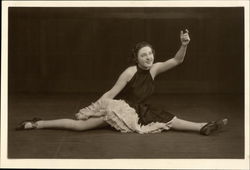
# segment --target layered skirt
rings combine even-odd
[[[171,128],[172,122],[175,118],[172,114],[164,114],[168,116],[165,118],[163,113],[159,111],[160,116],[154,113],[150,113],[144,116],[146,112],[138,113],[137,114],[138,110],[131,106],[123,100],[107,99],[102,99],[82,109],[75,115],[77,120],[85,120],[92,117],[100,117],[106,122],[113,127],[118,130],[125,133],[130,132],[136,132],[141,134],[148,133],[158,133],[164,130],[168,130]],[[151,120],[147,123],[144,118],[148,116],[156,120]],[[139,107],[142,105],[135,105],[140,108],[146,108],[144,107]],[[161,119],[157,119],[158,116]],[[163,117],[164,121],[161,117]],[[150,107],[145,107],[148,108]]]

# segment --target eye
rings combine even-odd
[[[145,53],[141,54],[141,57],[146,57],[147,55],[148,54]]]

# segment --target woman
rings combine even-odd
[[[217,121],[209,122],[197,123],[184,120],[178,118],[172,114],[162,109],[160,109],[146,103],[146,101],[153,92],[154,88],[154,78],[158,75],[182,63],[183,62],[190,39],[188,30],[186,28],[186,32],[181,31],[180,33],[181,47],[180,48],[174,57],[164,62],[160,62],[154,63],[154,51],[151,45],[145,42],[138,43],[134,49],[133,53],[134,55],[134,60],[136,64],[127,68],[119,77],[113,88],[108,91],[96,102],[87,107],[80,110],[76,115],[76,120],[70,119],[44,120],[34,118],[33,120],[21,122],[17,129],[18,130],[33,129],[54,128],[76,130],[81,131],[105,126],[109,125],[122,132],[154,133],[169,129],[191,131],[199,132],[203,135],[209,135],[213,132],[217,131],[227,124],[228,119],[222,119]]]

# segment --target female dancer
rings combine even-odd
[[[51,128],[60,129],[67,129],[79,131],[102,127],[109,125],[122,132],[154,133],[172,129],[176,130],[195,131],[203,135],[209,135],[213,132],[217,131],[227,124],[227,118],[216,121],[197,123],[184,120],[178,118],[172,114],[162,109],[152,106],[154,105],[147,104],[146,100],[150,97],[154,90],[154,80],[156,76],[182,63],[183,62],[190,39],[188,30],[186,28],[185,32],[181,31],[180,34],[181,46],[174,57],[164,62],[160,62],[154,63],[154,50],[150,44],[145,42],[138,43],[133,50],[133,54],[135,65],[129,67],[121,74],[113,87],[108,91],[97,101],[89,106],[82,109],[75,115],[76,119],[43,120],[38,118],[21,122],[16,129],[18,130]]]

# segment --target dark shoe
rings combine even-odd
[[[36,127],[36,125],[35,125],[37,121],[43,120],[40,118],[35,118],[37,117],[33,118],[32,120],[26,120],[21,122],[16,128],[16,130],[29,130],[37,128]],[[32,126],[29,128],[25,128],[25,126],[27,123],[31,123]]]
[[[220,130],[228,123],[228,119],[224,118],[226,119],[223,119],[216,121],[209,122],[204,126],[201,128],[200,133],[200,134],[204,135],[208,135],[207,136],[216,131]]]

